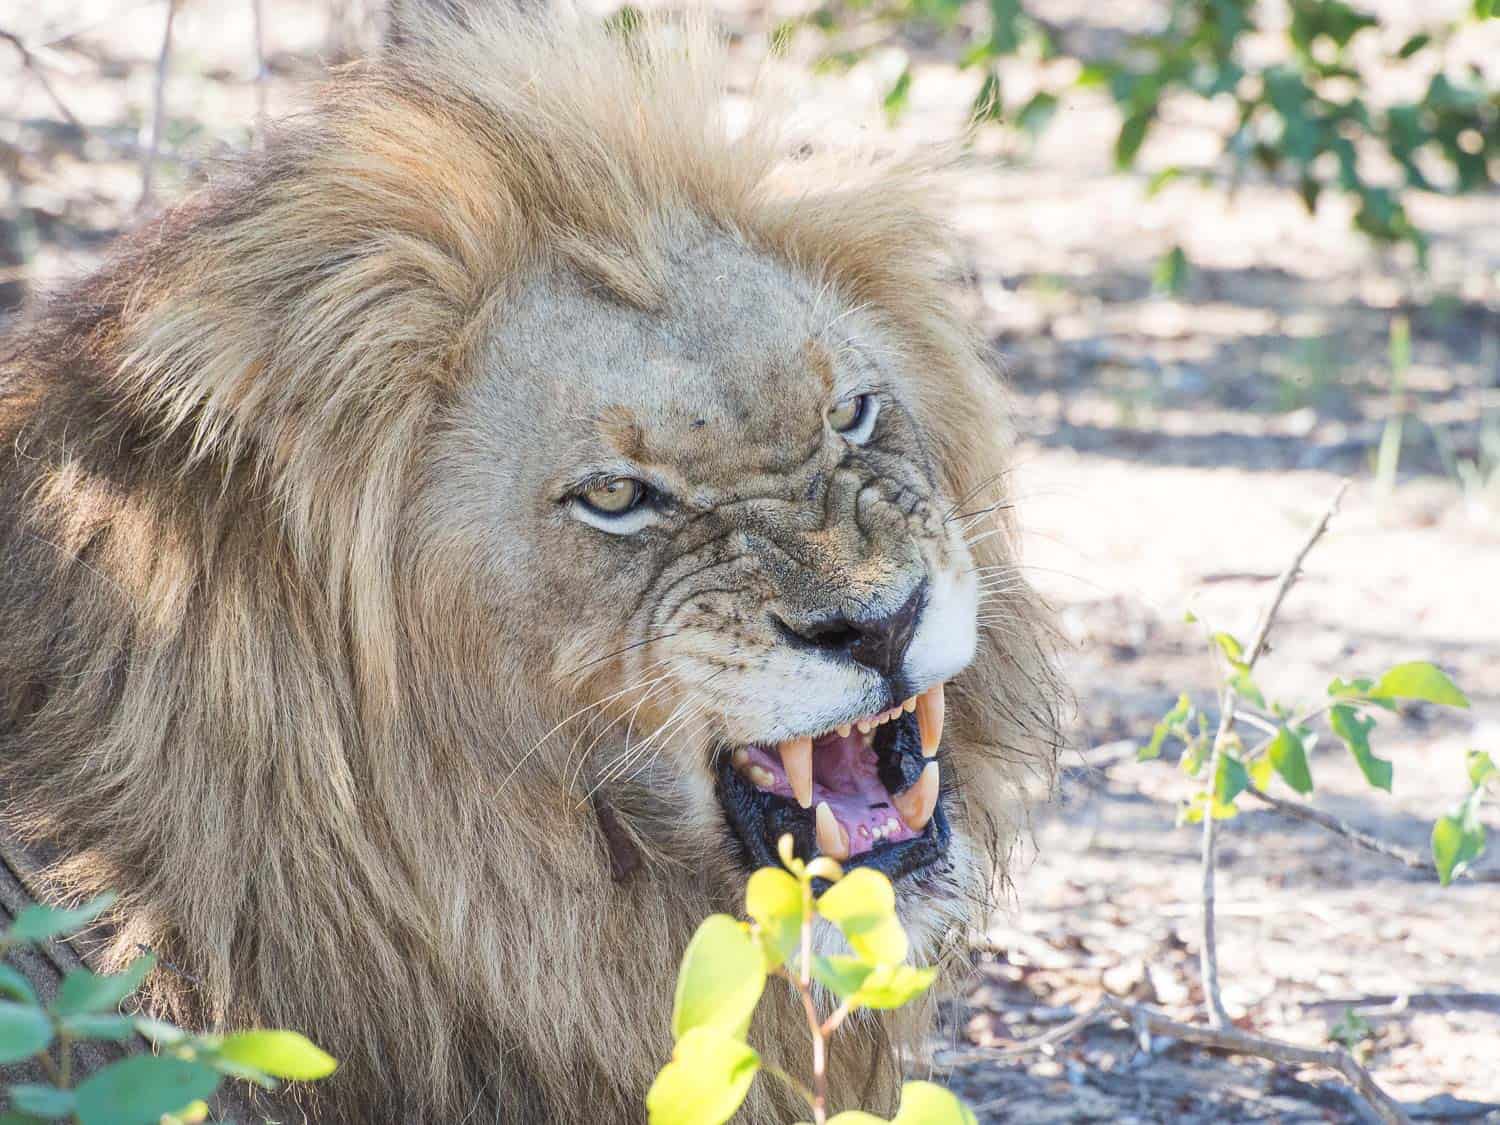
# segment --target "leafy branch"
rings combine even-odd
[[[52,1001],[43,1004],[25,975],[0,959],[0,964],[0,1022],[0,1066],[33,1060],[48,1080],[43,1083],[13,1083],[7,1087],[10,1111],[0,1115],[0,1125],[33,1125],[62,1120],[87,1125],[179,1125],[206,1120],[209,1099],[226,1076],[274,1089],[278,1079],[311,1082],[334,1072],[336,1061],[298,1033],[281,1030],[253,1030],[222,1036],[190,1034],[167,1022],[120,1013],[120,1005],[137,990],[156,962],[145,955],[117,974],[103,975],[79,967],[66,973]],[[24,909],[0,939],[0,958],[19,948],[65,937],[91,924],[113,905],[114,897],[106,894],[72,910],[36,905]],[[74,1083],[74,1048],[85,1042],[150,1045],[155,1053],[137,1053],[102,1067]]]

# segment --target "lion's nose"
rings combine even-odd
[[[901,606],[892,613],[870,617],[851,617],[842,613],[816,620],[792,623],[776,618],[784,630],[801,643],[832,655],[843,654],[893,680],[897,679],[927,598],[927,584],[925,579],[914,589]]]

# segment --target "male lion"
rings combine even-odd
[[[122,894],[99,962],[118,965],[146,944],[175,968],[155,973],[145,1003],[193,1026],[279,1025],[300,1028],[343,1060],[338,1076],[295,1095],[308,1119],[325,1122],[632,1122],[667,1056],[674,966],[697,921],[740,903],[747,871],[772,861],[777,837],[889,873],[921,959],[938,961],[990,902],[1011,841],[1023,774],[1051,768],[1058,726],[1043,612],[1012,560],[1001,391],[952,304],[930,179],[917,169],[789,157],[765,119],[731,131],[713,36],[649,25],[629,36],[494,13],[406,27],[399,50],[335,77],[316,108],[122,244],[105,268],[57,297],[13,336],[0,367],[0,775],[7,833],[49,858],[52,888]],[[919,1028],[857,1019],[834,1051],[835,1104],[889,1109],[902,1047]],[[803,1013],[776,989],[752,1034],[771,1061],[805,1072]],[[770,1080],[757,1084],[745,1120],[790,1120],[794,1107]]]

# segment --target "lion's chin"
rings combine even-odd
[[[789,833],[799,857],[828,856],[847,866],[873,866],[894,881],[946,868],[951,834],[945,811],[939,760],[943,713],[943,689],[940,685],[896,707],[823,733],[785,740],[773,746],[752,744],[722,750],[715,789],[748,869],[778,864],[777,841]]]

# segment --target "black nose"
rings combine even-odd
[[[923,580],[900,607],[889,615],[867,618],[852,618],[841,614],[819,620],[793,624],[778,618],[778,622],[792,640],[831,654],[843,654],[893,680],[899,678],[902,664],[927,599],[927,582]]]

